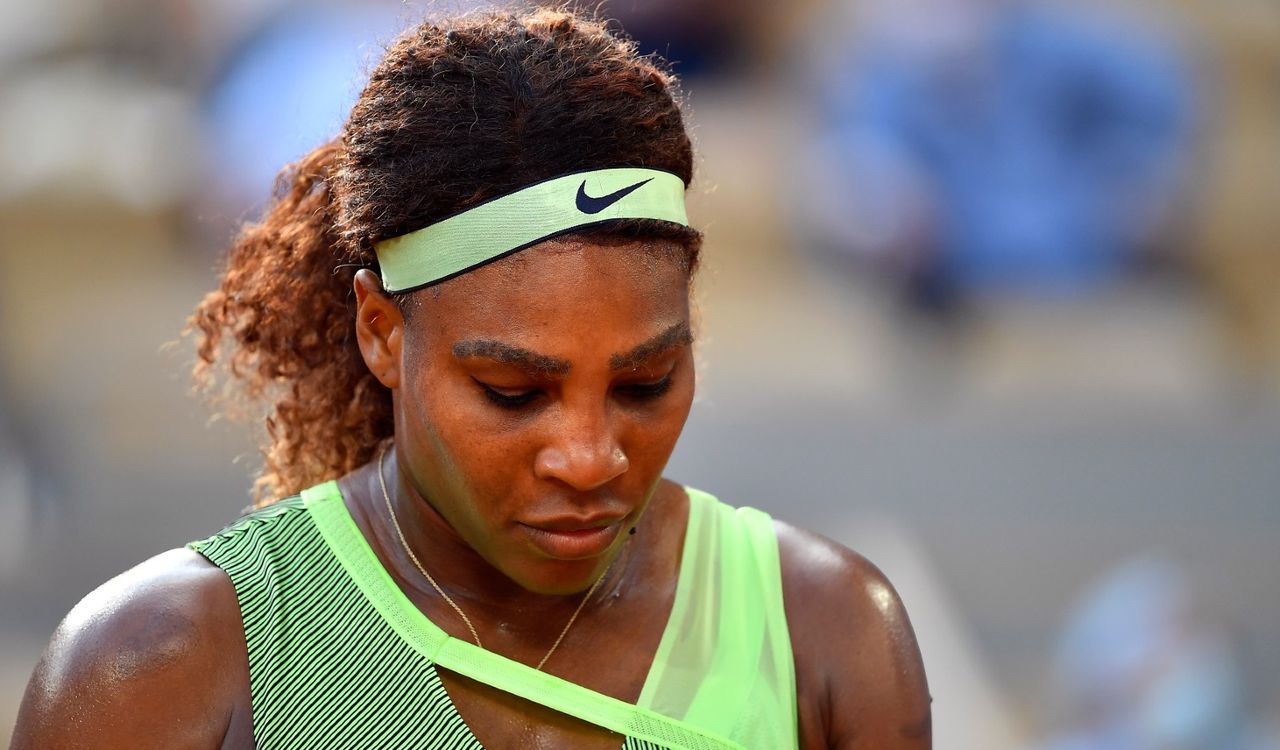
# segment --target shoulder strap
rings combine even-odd
[[[673,750],[744,750],[743,746],[687,722],[604,695],[449,636],[412,604],[387,573],[348,513],[335,481],[306,490],[302,497],[323,537],[352,579],[393,630],[423,656],[442,667],[552,709],[636,739],[654,743]]]
[[[734,738],[750,747],[795,748],[798,743],[794,665],[782,596],[780,564],[772,518],[753,508],[732,508],[710,495],[690,488],[689,526],[682,558],[676,599],[639,704]]]

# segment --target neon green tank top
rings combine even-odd
[[[639,699],[634,706],[448,636],[409,601],[382,566],[348,512],[336,482],[331,481],[243,517],[213,537],[188,545],[228,573],[237,593],[248,649],[254,733],[259,750],[306,748],[476,749],[482,747],[452,704],[435,669],[436,665],[625,736],[624,750],[783,750],[798,746],[794,668],[784,610],[776,539],[770,518],[759,510],[729,507],[707,494],[689,488],[690,512],[672,610]]]

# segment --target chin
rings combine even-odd
[[[534,593],[550,596],[566,596],[581,593],[590,588],[599,578],[607,573],[611,555],[602,555],[596,557],[574,560],[554,560],[544,559],[532,566],[525,567],[516,574],[508,576],[524,589]]]

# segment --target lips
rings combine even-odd
[[[564,517],[518,524],[533,545],[549,557],[565,560],[576,560],[597,556],[607,550],[620,531],[625,517],[613,515],[605,517],[598,516],[583,518]]]
[[[612,525],[622,519],[626,515],[612,514],[597,514],[589,516],[563,516],[539,520],[530,520],[521,522],[525,525],[537,529],[555,532],[571,532],[597,529]]]

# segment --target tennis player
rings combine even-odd
[[[376,68],[339,138],[292,165],[267,213],[236,240],[220,285],[194,312],[201,381],[240,386],[225,408],[270,406],[258,508],[211,537],[151,559],[88,595],[63,621],[31,680],[13,739],[16,748],[605,748],[695,750],[822,748],[889,750],[931,747],[929,698],[916,641],[898,597],[872,564],[831,541],[661,477],[689,413],[695,383],[689,293],[702,239],[684,213],[694,158],[670,73],[598,22],[560,10],[470,16],[415,27],[396,41]]]

